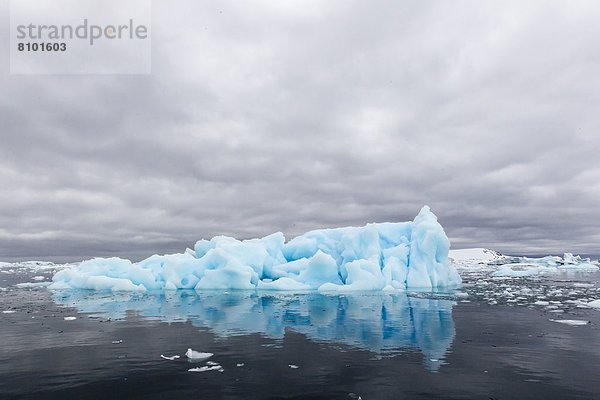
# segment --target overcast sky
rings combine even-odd
[[[152,75],[10,75],[8,63],[8,1],[0,0],[2,68],[0,83],[0,259],[70,256],[77,258],[112,254],[137,258],[157,253],[182,251],[198,239],[224,234],[246,239],[282,230],[288,238],[310,229],[413,219],[423,204],[432,206],[455,248],[482,246],[509,253],[600,253],[600,3],[596,1],[274,1],[155,1],[152,10]]]

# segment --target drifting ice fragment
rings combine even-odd
[[[187,351],[185,354],[190,360],[199,361],[201,361],[209,358],[213,356],[214,355],[213,353],[209,353],[199,352],[195,351],[190,348],[189,347]]]
[[[297,291],[312,290],[342,292],[372,290],[405,290],[409,288],[432,288],[456,286],[461,283],[461,278],[448,261],[449,239],[428,206],[424,206],[413,222],[395,223],[373,223],[366,226],[313,230],[286,242],[283,234],[279,232],[262,238],[242,241],[223,236],[198,241],[194,247],[181,254],[159,256],[155,255],[138,263],[118,258],[95,258],[55,273],[50,289],[88,289],[122,291],[169,290],[184,289],[252,289]]]
[[[5,310],[1,312],[4,314],[11,314],[17,312],[13,310]]]
[[[221,372],[225,371],[224,370],[223,367],[219,365],[214,365],[216,366],[207,366],[199,367],[188,369],[189,372],[203,372],[215,370]]]
[[[52,284],[50,283],[52,282],[27,282],[23,283],[19,283],[14,285],[15,287],[22,288],[31,288],[33,289],[38,288],[47,287]]]
[[[160,356],[162,359],[169,360],[175,360],[179,358],[181,357],[179,355],[169,356],[165,356],[161,354]]]
[[[586,325],[590,323],[590,321],[582,320],[562,320],[550,319],[551,322],[555,322],[568,325],[575,326],[579,326]]]
[[[290,367],[288,368],[294,369],[298,369],[299,367],[299,366],[292,364],[287,365]]]
[[[70,321],[78,319],[76,318],[78,317],[70,316],[66,316],[68,317],[64,317],[65,322],[66,321]]]
[[[587,306],[593,308],[600,308],[600,300],[594,300],[592,301],[587,303]]]

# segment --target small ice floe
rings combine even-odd
[[[214,371],[224,372],[224,370],[222,366],[218,365],[213,365],[215,366],[207,366],[199,367],[188,369],[189,372],[202,372],[211,371],[216,370]]]
[[[559,320],[555,319],[550,319],[551,322],[555,322],[573,326],[579,326],[586,325],[590,323],[590,321],[582,320],[573,320],[563,319]]]
[[[214,366],[219,365],[219,363],[211,361],[207,361],[206,364],[209,366]]]
[[[594,300],[587,303],[587,306],[593,308],[600,308],[600,300]]]
[[[289,364],[288,367],[292,369],[297,369],[300,367],[298,366],[293,364]]]
[[[170,360],[172,361],[180,358],[180,356],[179,355],[169,356],[165,356],[161,354],[160,356],[161,358],[166,360]]]
[[[244,363],[237,363],[236,366],[238,367],[242,367],[246,364]]]
[[[587,288],[594,287],[594,284],[592,283],[574,283],[573,285],[574,287],[583,288]]]
[[[14,285],[15,287],[22,288],[32,288],[30,289],[45,287],[49,286],[52,282],[27,282],[23,283],[19,283]]]
[[[17,312],[14,310],[5,310],[1,312],[4,314],[11,314]]]
[[[185,354],[188,358],[189,359],[195,361],[201,361],[209,358],[213,356],[215,354],[211,353],[208,353],[195,351],[190,348],[189,347],[187,351]]]
[[[63,318],[65,319],[63,320],[68,321],[72,321],[77,319],[77,317],[73,316],[68,316]]]
[[[43,276],[36,276],[32,277],[32,280],[37,281],[41,281],[45,280],[45,277]]]
[[[539,300],[532,303],[535,305],[544,306],[548,306],[549,304],[549,302],[547,301],[543,301]]]
[[[115,340],[110,343],[114,344],[119,344],[123,343],[123,340]]]

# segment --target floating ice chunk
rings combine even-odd
[[[511,264],[506,264],[501,266],[498,271],[492,273],[492,277],[506,277],[513,278],[528,277],[548,273],[557,272],[557,269],[554,267],[542,266],[533,264],[519,263],[515,263]]]
[[[549,304],[549,302],[547,301],[538,300],[533,303],[535,305],[544,306],[548,306]]]
[[[276,233],[262,238],[242,241],[223,236],[198,241],[193,250],[187,249],[184,253],[150,257],[138,263],[118,258],[96,258],[56,272],[48,289],[88,289],[122,291],[169,290],[184,289],[249,289],[299,291],[309,290],[332,291],[401,290],[411,287],[433,288],[458,286],[462,281],[456,270],[448,261],[449,239],[428,206],[424,206],[413,222],[395,223],[373,223],[366,226],[313,230],[286,242],[282,233]]]
[[[224,372],[224,371],[223,367],[219,365],[214,365],[216,366],[207,366],[199,367],[188,369],[189,372],[202,372],[211,371],[215,370],[220,372]]]
[[[579,326],[586,325],[590,323],[590,321],[582,320],[566,320],[568,319],[562,320],[550,319],[550,321],[568,325],[575,326]]]
[[[189,347],[187,351],[185,354],[190,360],[199,361],[201,361],[209,358],[213,356],[214,354],[212,353],[195,351],[190,348]]]
[[[17,312],[14,310],[5,310],[1,312],[4,314],[11,314]]]
[[[68,317],[64,317],[65,322],[66,321],[70,321],[75,320],[78,318],[74,316],[66,316]]]
[[[169,356],[165,356],[161,354],[160,357],[163,359],[168,360],[172,360],[170,361],[178,359],[181,357],[179,355]]]
[[[587,306],[593,308],[600,308],[600,299],[598,300],[594,300],[587,303]]]
[[[300,367],[298,366],[293,364],[289,364],[288,367],[292,369],[297,369]]]
[[[36,288],[47,287],[52,283],[50,282],[26,282],[24,283],[19,283],[14,285],[15,287],[22,288]]]
[[[42,281],[46,278],[43,276],[35,276],[31,278],[33,279],[32,280],[38,281]]]
[[[592,261],[588,258],[583,259],[583,258],[579,256],[575,256],[571,253],[564,253],[563,261],[565,265],[569,264],[573,265],[585,263],[589,263]]]
[[[244,363],[237,363],[236,366],[238,367],[242,367],[246,364]]]

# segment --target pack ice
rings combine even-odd
[[[339,292],[351,291],[402,290],[409,288],[434,288],[455,286],[461,283],[461,278],[448,261],[449,241],[442,227],[428,206],[424,206],[412,222],[396,223],[375,223],[364,226],[316,230],[308,232],[287,242],[280,231],[260,239],[240,240],[223,236],[198,241],[193,248],[181,254],[154,255],[138,263],[118,258],[96,258],[57,272],[49,289],[86,289],[126,291],[193,289],[248,289],[296,291],[313,290]]]

